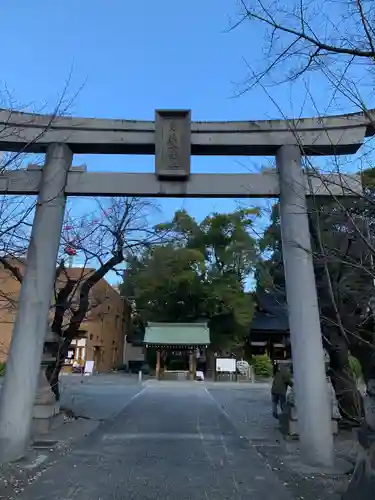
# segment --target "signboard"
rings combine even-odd
[[[236,359],[232,358],[216,358],[216,371],[218,372],[235,373],[236,371]]]
[[[155,161],[156,175],[162,180],[183,180],[188,178],[190,174],[191,134],[191,122],[189,110],[157,110],[155,113]]]
[[[93,374],[94,366],[94,361],[86,361],[85,363],[84,374],[87,375],[91,375]]]

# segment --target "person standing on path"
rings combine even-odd
[[[286,397],[288,386],[293,387],[292,377],[291,373],[288,367],[276,365],[274,372],[274,377],[272,386],[271,390],[272,400],[272,410],[274,418],[278,419],[278,408],[279,406],[282,413],[286,402]]]

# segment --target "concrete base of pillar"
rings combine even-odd
[[[279,415],[279,425],[280,431],[284,436],[288,436],[297,439],[299,438],[299,432],[297,412],[295,407],[291,407],[287,405],[285,411]],[[332,435],[337,435],[339,431],[338,425],[338,421],[332,418],[331,423],[331,429]]]
[[[39,374],[38,387],[33,411],[32,430],[32,436],[48,433],[55,424],[57,420],[59,420],[60,408],[60,404],[57,402],[48,382],[45,375],[45,363],[42,364]],[[61,419],[63,419],[63,415],[60,415]]]
[[[59,424],[63,422],[63,415],[60,411],[60,406],[58,402],[53,404],[48,404],[40,405],[38,404],[34,406],[34,413],[32,423],[32,429],[31,431],[32,437],[48,433],[54,427]]]
[[[322,474],[339,476],[348,474],[352,471],[353,467],[350,463],[345,460],[340,458],[336,458],[333,465],[329,467],[318,465],[317,466],[308,464],[302,461],[301,457],[298,455],[292,455],[288,456],[284,456],[283,461],[286,466],[299,474],[307,476],[312,475]]]
[[[281,416],[280,419],[280,429],[283,435],[286,435],[295,438],[299,438],[298,421],[299,420],[293,420],[289,419],[286,415],[285,417]],[[331,423],[332,434],[337,436],[338,432],[338,424],[336,420],[332,420]]]
[[[56,403],[50,404],[41,405],[37,404],[34,407],[33,419],[47,419],[51,418],[60,413],[60,405],[57,401]]]

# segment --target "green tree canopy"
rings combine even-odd
[[[243,344],[244,337],[249,331],[253,310],[252,295],[246,292],[246,280],[254,270],[258,256],[257,240],[251,235],[251,229],[258,214],[257,210],[241,209],[228,214],[215,213],[206,217],[202,222],[198,222],[184,210],[176,212],[172,220],[157,227],[161,230],[169,230],[173,243],[151,248],[138,257],[129,259],[122,289],[123,294],[134,297],[137,309],[145,320],[178,322],[187,321],[207,320],[210,326],[214,345],[219,348],[229,348]]]

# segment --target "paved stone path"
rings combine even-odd
[[[130,399],[138,392],[140,386],[136,377],[132,377],[120,374],[116,375],[105,374],[90,377],[86,377],[71,375],[61,377],[61,406],[72,409],[77,415],[88,417],[94,420],[105,420],[119,413]]]
[[[89,438],[76,445],[71,453],[62,458],[60,462],[46,471],[38,481],[28,487],[18,498],[25,500],[114,500],[118,499],[137,500],[221,500],[225,499],[278,500],[292,500],[290,494],[256,451],[239,433],[230,422],[206,387],[200,384],[182,385],[162,385],[147,385],[131,399],[127,406],[116,418],[101,425]]]

